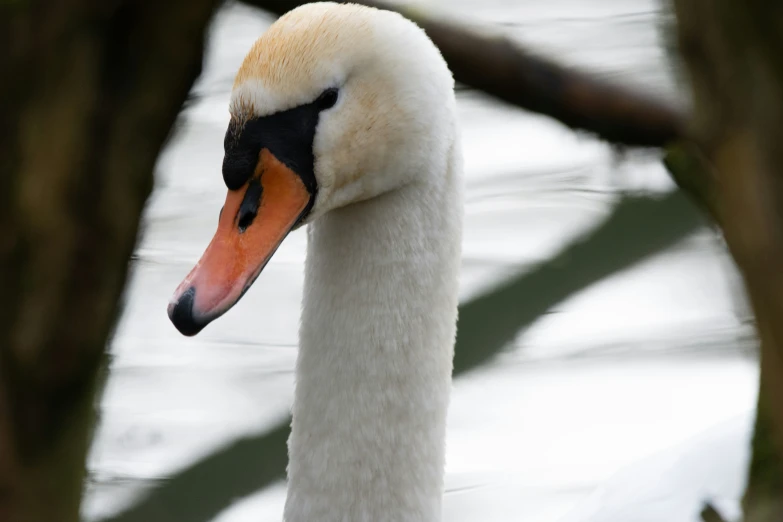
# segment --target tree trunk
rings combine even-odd
[[[689,73],[694,95],[694,112],[690,130],[705,160],[705,172],[711,188],[703,198],[721,227],[730,251],[741,270],[754,311],[761,344],[761,379],[758,414],[753,444],[753,455],[744,502],[746,522],[781,522],[783,515],[783,141],[783,3],[758,0],[737,1],[675,0],[680,49]]]
[[[201,66],[204,31],[217,0],[131,1],[94,2],[75,0],[13,0],[0,4],[0,229],[0,520],[12,522],[77,522],[86,456],[94,412],[93,401],[106,344],[119,310],[130,254],[135,244],[140,214],[151,188],[154,162]]]

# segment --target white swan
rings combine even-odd
[[[238,302],[290,229],[309,223],[305,281],[292,430],[289,442],[288,493],[284,515],[286,522],[327,522],[438,521],[441,516],[447,407],[449,400],[457,310],[462,221],[461,155],[457,131],[452,77],[440,54],[421,29],[398,14],[359,6],[322,3],[305,5],[280,18],[252,47],[237,75],[232,94],[223,175],[229,190],[215,236],[200,261],[176,291],[167,311],[179,331],[191,336]]]

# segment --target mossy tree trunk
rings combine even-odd
[[[746,522],[780,522],[783,518],[783,3],[760,0],[730,1],[703,0],[675,0],[680,50],[685,61],[693,89],[694,111],[690,130],[704,161],[703,179],[696,183],[702,198],[721,227],[730,251],[741,270],[754,311],[761,343],[761,383],[752,459],[744,502]]]
[[[152,186],[152,173],[156,158],[201,67],[204,32],[217,0],[122,0],[103,2],[80,0],[7,0],[0,2],[0,266],[0,520],[7,522],[77,522],[86,456],[94,413],[93,400],[106,344],[118,313],[129,260],[136,238],[140,213]]]

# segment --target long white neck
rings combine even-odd
[[[440,520],[443,484],[446,416],[449,400],[457,311],[462,222],[461,163],[456,138],[444,172],[429,173],[418,181],[379,197],[329,212],[310,226],[292,429],[289,441],[288,494],[284,513],[286,522],[380,522],[389,521],[434,522]]]

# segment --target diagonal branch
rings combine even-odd
[[[453,73],[456,80],[521,108],[549,116],[574,129],[589,131],[608,141],[622,145],[659,147],[681,138],[684,132],[684,115],[665,102],[645,93],[641,93],[534,55],[509,38],[485,35],[466,27],[437,20],[417,9],[372,1],[355,1],[358,3],[399,12],[422,27],[441,52]],[[279,15],[307,2],[296,0],[244,0],[245,3]]]

